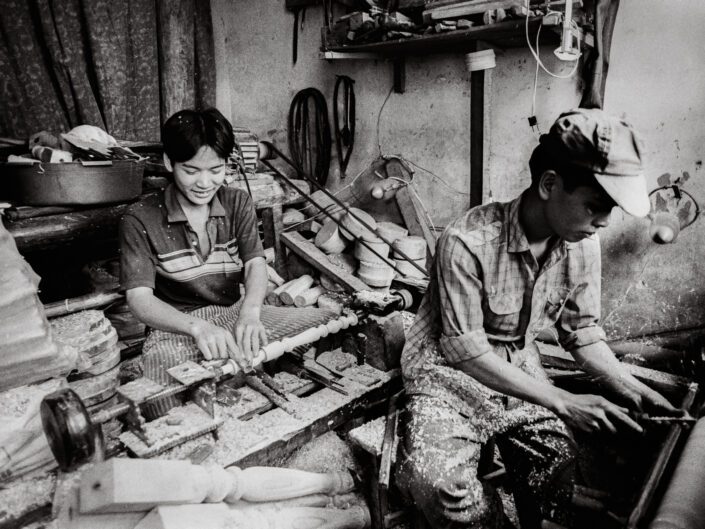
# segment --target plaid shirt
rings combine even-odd
[[[492,203],[474,208],[448,226],[439,240],[430,283],[409,334],[402,358],[402,369],[407,393],[436,395],[457,406],[475,408],[479,390],[486,395],[498,395],[453,366],[463,361],[493,352],[537,376],[545,376],[536,359],[530,361],[519,352],[533,342],[543,329],[555,329],[560,344],[568,351],[605,339],[604,331],[598,324],[600,309],[601,260],[599,240],[596,235],[575,243],[559,240],[549,250],[543,266],[539,266],[531,251],[524,231],[519,222],[520,197],[508,203]]]

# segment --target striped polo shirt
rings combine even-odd
[[[172,183],[163,192],[145,196],[138,202],[129,207],[120,223],[121,271],[121,290],[125,291],[137,287],[150,287],[157,297],[184,312],[208,305],[231,305],[239,299],[239,285],[243,279],[244,263],[255,257],[263,257],[264,253],[257,231],[257,221],[253,202],[245,191],[221,186],[210,203],[210,212],[206,227],[210,243],[209,253],[205,255],[200,251],[197,233],[191,226],[177,198],[178,188]]]

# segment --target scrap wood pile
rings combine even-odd
[[[563,2],[552,2],[549,9],[546,2],[532,0],[528,11],[524,0],[401,0],[394,2],[383,0],[364,0],[364,7],[340,17],[332,24],[324,38],[324,47],[334,47],[349,44],[363,44],[390,40],[412,38],[416,36],[436,34],[468,29],[514,19],[519,20],[525,17],[543,16]]]

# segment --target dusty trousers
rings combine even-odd
[[[397,468],[397,485],[424,515],[431,526],[440,529],[493,529],[503,527],[502,507],[498,495],[491,485],[483,482],[478,474],[481,448],[493,440],[507,470],[522,529],[538,528],[543,518],[566,523],[563,516],[571,496],[576,464],[576,446],[564,423],[545,408],[488,392],[485,387],[473,380],[478,386],[477,398],[483,403],[470,414],[460,411],[438,395],[410,395],[403,417],[404,430],[403,460]]]

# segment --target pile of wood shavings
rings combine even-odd
[[[39,510],[51,504],[55,486],[56,476],[53,473],[35,477],[26,477],[15,480],[5,488],[0,488],[0,526],[12,527],[10,521],[18,519],[26,513]]]
[[[291,395],[291,404],[297,411],[298,419],[277,408],[255,416],[245,422],[236,418],[243,413],[240,404],[229,408],[216,404],[216,415],[225,421],[218,429],[219,442],[214,442],[212,436],[203,437],[191,440],[165,452],[159,457],[185,459],[189,453],[205,443],[213,446],[213,453],[208,457],[207,462],[228,466],[250,454],[269,445],[277,440],[290,438],[292,434],[301,430],[316,420],[333,412],[371,389],[356,382],[345,380],[345,388],[349,395],[344,395],[325,388],[303,398]],[[389,375],[380,371],[381,383],[388,380]],[[262,398],[266,404],[266,399],[252,390],[252,398]],[[245,394],[251,388],[242,388],[238,390]]]
[[[416,316],[415,314],[407,311],[400,311],[404,332],[406,334],[408,334],[409,330],[413,324]]]
[[[39,403],[43,396],[61,387],[64,381],[63,379],[54,379],[38,384],[32,384],[14,388],[1,393],[0,404],[0,417],[17,418],[22,418],[27,411],[30,405]]]
[[[366,423],[361,426],[350,431],[348,435],[352,441],[369,453],[377,455],[381,454],[386,422],[386,417],[383,416]]]

